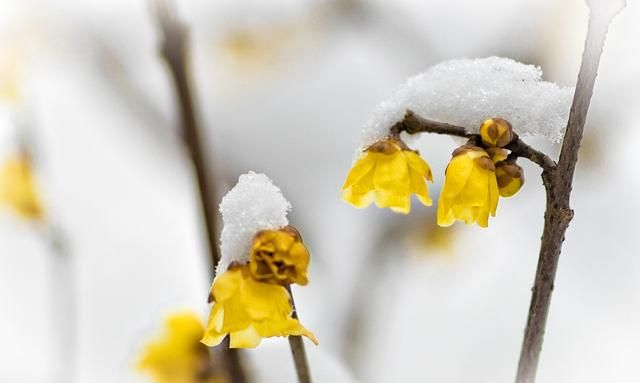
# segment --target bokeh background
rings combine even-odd
[[[443,60],[498,55],[541,66],[547,80],[574,86],[587,25],[588,9],[582,0],[395,1],[371,0],[196,0],[176,2],[177,11],[191,31],[191,66],[200,120],[206,129],[207,155],[221,196],[249,169],[269,175],[293,204],[292,223],[299,228],[312,252],[311,285],[294,290],[301,321],[321,339],[319,348],[307,343],[313,372],[318,382],[510,382],[514,376],[529,302],[543,220],[544,194],[537,168],[524,163],[527,182],[518,196],[502,201],[489,229],[459,225],[444,230],[435,226],[435,209],[416,206],[408,217],[373,208],[357,210],[340,201],[340,188],[359,142],[359,131],[375,106],[411,76]],[[0,158],[5,159],[25,139],[30,143],[48,214],[73,257],[66,263],[52,255],[49,240],[52,230],[0,210],[0,383],[49,382],[58,369],[69,367],[77,382],[146,382],[133,368],[146,341],[157,334],[167,313],[186,308],[205,314],[210,281],[205,239],[192,167],[178,131],[177,105],[167,69],[158,52],[159,32],[148,1],[66,0],[62,1],[4,0],[0,2],[0,78],[16,80],[20,95],[17,101],[0,103]],[[637,241],[640,208],[637,151],[640,140],[640,5],[632,0],[611,26],[587,124],[572,200],[576,213],[564,245],[539,371],[539,382],[639,382],[640,376],[640,262]],[[275,338],[244,354],[257,382],[295,381],[286,341]],[[431,165],[436,179],[430,193],[437,196],[454,141],[447,137],[423,136],[415,145]],[[68,291],[76,295],[77,317],[65,318],[60,308]],[[531,139],[532,143],[554,154],[559,148],[542,139]],[[73,323],[73,333],[60,333],[58,322]],[[76,360],[64,359],[68,349],[75,349]]]

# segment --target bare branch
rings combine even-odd
[[[614,13],[597,13],[592,7],[588,30],[575,92],[557,167],[552,172],[542,172],[547,194],[547,202],[545,220],[537,270],[519,362],[516,383],[534,383],[538,366],[557,268],[566,231],[573,216],[573,211],[570,206],[570,199],[575,168],[578,160],[578,153],[602,52],[609,23],[611,19],[619,9]]]

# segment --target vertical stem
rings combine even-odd
[[[547,194],[547,200],[544,226],[538,263],[526,327],[519,360],[516,383],[534,383],[541,350],[558,264],[565,233],[573,214],[570,208],[559,206],[556,191],[550,180],[554,178],[552,174],[544,172],[543,177]]]
[[[542,176],[547,196],[545,219],[538,264],[524,338],[520,355],[516,380],[517,383],[531,383],[535,381],[552,294],[562,245],[566,231],[573,216],[573,210],[569,207],[574,173],[578,158],[578,153],[601,56],[609,23],[614,14],[608,16],[595,14],[592,8],[588,30],[575,92],[557,167],[551,170],[544,170]]]
[[[53,257],[51,296],[51,303],[53,307],[53,316],[51,320],[54,326],[54,341],[57,351],[54,356],[55,364],[52,380],[56,383],[69,383],[75,381],[76,343],[77,314],[74,263],[64,235],[60,230],[49,223],[45,223],[45,232],[43,233]]]
[[[302,336],[289,336],[288,338],[290,347],[296,370],[297,377],[299,383],[311,383],[312,381],[304,344]],[[298,317],[293,296],[290,285],[287,285],[286,288],[290,295],[293,311],[292,316],[294,319],[298,319]]]
[[[180,105],[180,112],[182,131],[196,174],[199,193],[205,224],[212,276],[219,260],[216,221],[216,206],[213,201],[216,197],[215,188],[209,176],[209,171],[204,154],[202,131],[198,123],[191,89],[192,89],[187,67],[188,33],[186,26],[178,20],[173,9],[166,3],[160,1],[156,4],[157,20],[161,28],[163,39],[161,49],[162,55],[167,63],[172,76],[175,92]],[[243,368],[239,350],[230,348],[228,338],[218,347],[224,356],[225,364],[232,383],[245,383],[247,378]]]

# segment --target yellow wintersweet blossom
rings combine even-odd
[[[215,279],[212,288],[212,295],[215,302],[212,308],[202,342],[211,347],[218,345],[229,334],[231,348],[254,348],[258,346],[263,338],[279,336],[304,335],[318,345],[317,340],[313,334],[292,317],[293,310],[289,294],[286,288],[280,285],[260,282],[255,280],[252,276],[248,265],[239,266],[235,265]]]
[[[309,253],[306,247],[303,243],[300,235],[295,228],[289,226],[280,230],[264,230],[259,232],[254,236],[249,266],[253,278],[261,282],[285,285],[293,283],[304,285],[308,284],[308,277],[307,272],[310,259]]]
[[[198,315],[188,312],[171,315],[166,321],[166,332],[163,337],[148,344],[145,349],[142,356],[137,365],[138,370],[150,374],[155,383],[221,383],[226,381],[221,373],[216,373],[217,368],[210,356],[208,348],[199,342],[204,333],[204,326]]]
[[[445,172],[445,181],[440,196],[437,217],[438,224],[442,226],[449,226],[457,220],[463,221],[468,224],[475,223],[482,227],[488,227],[488,215],[495,216],[498,203],[499,193],[494,164],[484,149],[471,145],[464,145],[454,151],[453,156]]]
[[[407,214],[410,210],[410,195],[414,193],[425,206],[430,206],[432,202],[425,181],[433,181],[431,170],[426,161],[422,159],[416,151],[412,151],[400,140],[389,138],[377,142],[366,149],[363,155],[352,168],[342,188],[342,199],[358,208],[365,208],[375,201],[376,205],[381,208],[389,208],[396,212]]]
[[[521,167],[514,163],[502,162],[496,164],[495,172],[499,189],[499,193],[501,197],[510,197],[516,194],[520,190],[524,183],[524,173]]]
[[[18,154],[6,160],[0,170],[0,203],[9,207],[19,215],[27,219],[40,220],[44,215],[44,211],[39,192],[36,186],[36,183],[31,164],[27,156],[23,154]]]

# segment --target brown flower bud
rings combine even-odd
[[[499,147],[503,147],[509,144],[512,140],[514,136],[511,124],[508,121],[501,118],[492,118],[484,121],[480,128],[480,135],[483,143],[488,146]]]
[[[520,190],[524,183],[524,176],[523,169],[515,163],[503,162],[496,163],[496,171],[495,169],[500,196],[505,197],[510,197],[516,194]]]

